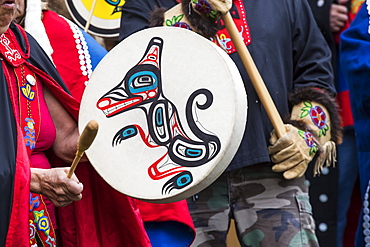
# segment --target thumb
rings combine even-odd
[[[273,145],[277,142],[278,138],[276,134],[275,128],[274,130],[272,130],[271,134],[270,132],[270,137],[269,141],[271,145]]]
[[[70,181],[67,185],[67,188],[70,193],[78,195],[76,194],[78,194],[82,193],[83,189],[83,187],[84,187],[82,183],[71,180]]]

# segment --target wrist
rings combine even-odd
[[[31,168],[31,174],[30,191],[33,193],[41,194],[42,189],[41,188],[41,181],[43,181],[43,177],[45,176],[45,170],[43,169],[35,168]]]
[[[338,112],[338,107],[336,103],[335,98],[323,89],[319,89],[311,87],[304,87],[302,88],[298,88],[289,96],[289,103],[292,111],[290,121],[292,121],[299,125],[302,130],[311,132],[313,134],[315,141],[318,146],[318,150],[313,161],[314,165],[314,175],[319,174],[324,166],[335,165],[336,157],[336,144],[341,144],[342,133],[341,135],[340,118]]]
[[[302,87],[294,90],[289,97],[289,104],[291,111],[291,120],[304,121],[311,129],[313,134],[317,134],[322,144],[330,140],[337,144],[341,143],[342,134],[341,129],[341,120],[338,111],[338,106],[334,96],[330,94],[324,89],[312,87]],[[305,106],[304,102],[308,102]]]

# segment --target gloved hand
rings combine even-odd
[[[291,108],[291,113],[289,123],[285,125],[287,131],[281,138],[277,138],[274,130],[271,134],[270,142],[272,145],[269,149],[272,162],[277,164],[273,166],[272,170],[276,172],[284,172],[283,176],[287,179],[291,179],[303,176],[310,162],[312,163],[314,176],[321,173],[323,167],[334,166],[336,159],[336,145],[341,143],[342,138],[340,117],[338,113],[338,106],[333,96],[329,94],[326,90],[313,87],[301,87],[296,89],[289,95],[289,105]]]
[[[271,156],[271,160],[275,165],[271,168],[275,172],[284,172],[283,175],[285,179],[291,179],[295,178],[302,177],[307,169],[309,163],[314,157],[318,150],[318,146],[315,141],[313,135],[309,132],[305,132],[289,124],[285,124],[286,132],[281,138],[278,138],[274,130],[272,131],[270,140],[271,146],[268,147],[269,153]]]

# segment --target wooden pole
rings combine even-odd
[[[274,103],[253,60],[237,29],[233,20],[229,12],[222,16],[225,26],[230,35],[232,40],[248,74],[260,100],[262,103],[276,132],[277,136],[280,137],[286,132],[284,124]]]

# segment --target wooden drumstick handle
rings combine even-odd
[[[248,74],[255,89],[264,107],[275,130],[278,137],[280,137],[286,132],[284,124],[274,103],[253,60],[246,46],[243,41],[233,20],[229,12],[222,16],[225,26],[231,37],[232,42],[233,42],[240,57]]]
[[[98,129],[98,125],[97,121],[93,120],[90,120],[86,125],[82,133],[79,138],[78,142],[77,151],[74,159],[67,175],[68,178],[71,178],[80,160],[84,153],[90,146],[94,140],[97,134]]]

